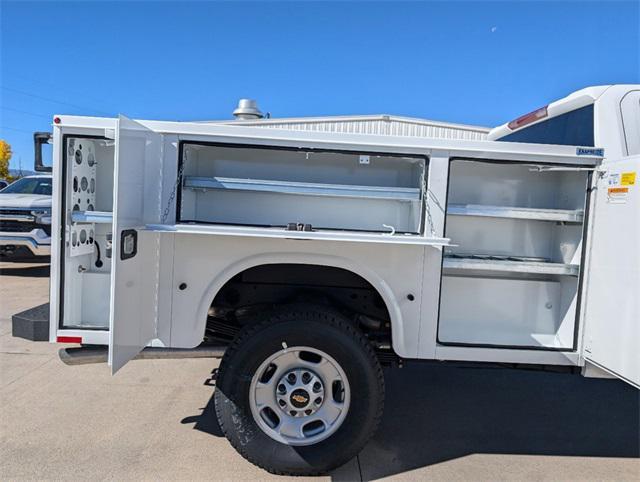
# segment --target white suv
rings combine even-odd
[[[21,178],[0,191],[0,255],[17,255],[21,254],[39,256],[50,256],[51,233],[52,175],[35,175]]]

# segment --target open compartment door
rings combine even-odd
[[[589,264],[585,302],[585,328],[583,354],[586,360],[640,389],[640,191],[640,157],[636,157],[605,164],[606,172],[597,184],[594,216],[592,220],[592,234],[589,252]]]
[[[148,222],[157,222],[159,217],[158,182],[153,173],[160,170],[162,136],[123,116],[119,116],[115,133],[116,145],[114,176],[113,248],[112,261],[109,354],[108,362],[113,374],[140,352],[157,334],[157,301],[155,295],[158,283],[158,236],[140,229]],[[152,191],[156,193],[154,197],[149,195]],[[154,190],[148,189],[154,183]]]

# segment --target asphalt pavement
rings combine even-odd
[[[237,455],[223,436],[216,422],[213,406],[217,361],[209,359],[132,361],[113,378],[104,364],[69,367],[58,360],[57,350],[62,346],[11,337],[11,314],[48,301],[48,265],[1,262],[0,267],[0,479],[5,480],[45,479],[68,480],[253,480],[282,479],[258,469]],[[640,392],[617,380],[587,379],[575,375],[492,368],[457,367],[440,364],[409,363],[405,368],[386,371],[387,396],[383,422],[377,434],[359,456],[331,475],[314,480],[554,480],[640,480]]]

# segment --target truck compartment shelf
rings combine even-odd
[[[220,225],[216,224],[178,224],[174,225],[146,224],[145,230],[164,233],[205,234],[213,234],[223,236],[254,237],[261,238],[276,238],[302,240],[331,241],[357,242],[387,244],[424,245],[429,246],[447,246],[450,240],[446,238],[428,237],[412,234],[393,234],[322,230],[306,231],[290,231],[283,228],[276,228]]]
[[[579,265],[548,262],[540,258],[531,258],[510,256],[472,255],[468,256],[452,255],[446,255],[443,261],[443,268],[447,271],[465,270],[514,273],[522,273],[548,275],[578,276],[579,272]]]
[[[548,279],[533,278],[475,277],[466,272],[453,276],[442,276],[438,342],[446,344],[484,345],[515,348],[520,347],[560,349],[571,349],[574,338],[575,311],[574,300],[578,284],[578,278],[571,276]]]
[[[577,223],[582,223],[584,216],[584,211],[580,209],[573,210],[532,208],[490,205],[470,204],[450,204],[447,209],[447,214],[452,215],[488,217],[520,219],[524,219],[544,221],[553,221]]]
[[[440,331],[440,340],[445,343],[462,343],[470,345],[486,345],[508,347],[549,348],[555,349],[570,348],[569,342],[565,342],[555,333],[540,333],[532,332],[529,327],[504,322],[484,325],[483,329],[479,330],[477,320],[471,318],[467,320],[459,320],[454,323],[450,323]]]
[[[104,211],[72,211],[71,218],[72,222],[77,223],[112,224],[112,213]]]
[[[359,198],[371,198],[402,201],[418,201],[422,198],[420,189],[416,188],[338,184],[329,184],[272,180],[254,179],[247,179],[224,177],[205,177],[187,176],[184,180],[184,188],[199,190],[224,190],[257,191],[301,195],[327,196]]]

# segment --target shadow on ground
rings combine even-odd
[[[24,263],[33,263],[33,260],[12,260],[11,264],[5,263],[0,269],[0,275],[6,276],[27,277],[39,277],[37,278],[49,277],[50,267],[48,264],[44,265],[35,265],[25,266]],[[6,260],[2,259],[0,260],[4,261]]]
[[[361,455],[362,464],[367,465],[369,478],[377,478],[476,453],[603,457],[640,457],[640,398],[637,390],[617,380],[586,379],[578,375],[484,368],[459,368],[451,366],[423,366],[416,364],[388,373],[385,417],[377,434]]]
[[[186,417],[180,422],[183,424],[194,424],[194,429],[219,437],[225,437],[218,423],[215,411],[214,398],[212,396],[205,407],[202,410],[202,414]],[[211,377],[206,380],[203,384],[214,387],[218,371],[216,367],[211,373]]]
[[[377,434],[360,455],[361,464],[367,467],[367,479],[381,478],[476,453],[602,457],[640,457],[640,395],[637,390],[617,380],[586,379],[578,375],[493,368],[476,368],[410,363],[404,369],[386,371],[386,400],[384,417]],[[195,423],[194,428],[218,437],[223,436],[215,416],[214,402],[212,397],[201,414],[185,418],[181,423]]]

